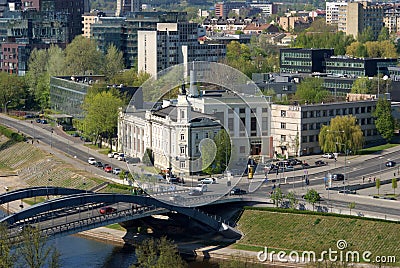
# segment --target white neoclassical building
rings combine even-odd
[[[212,139],[223,128],[228,132],[231,139],[232,149],[232,156],[229,162],[229,168],[233,169],[245,166],[250,155],[271,158],[273,153],[272,142],[270,135],[270,104],[265,97],[248,94],[236,94],[227,90],[205,91],[194,95],[192,90],[188,95],[184,89],[176,100],[164,100],[161,108],[150,110],[137,110],[121,112],[118,125],[119,149],[129,156],[142,158],[147,148],[151,149],[154,157],[154,166],[164,169],[172,167],[175,172],[188,174],[201,170],[200,142],[205,139]]]

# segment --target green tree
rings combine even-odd
[[[171,267],[182,268],[187,267],[187,265],[180,256],[177,249],[176,245],[164,237],[160,239],[150,239],[144,240],[141,244],[136,247],[137,264],[139,267],[150,268],[158,268]],[[132,268],[137,266],[131,265]]]
[[[375,125],[378,131],[384,139],[388,142],[392,139],[394,131],[395,124],[394,119],[391,112],[391,102],[383,98],[379,98],[376,107],[375,112],[374,110],[373,115],[376,119],[375,120]]]
[[[202,168],[202,172],[209,174],[213,174],[215,166],[214,167],[215,162],[214,162],[217,151],[217,147],[214,141],[210,139],[204,139],[200,142],[199,149],[201,153]]]
[[[296,196],[295,192],[292,192],[292,191],[287,194],[286,194],[285,198],[288,199],[290,206],[291,209],[295,209],[298,203],[298,200]]]
[[[271,198],[276,206],[277,208],[283,199],[283,195],[282,191],[280,187],[276,187],[273,191],[271,195]]]
[[[357,40],[362,43],[365,43],[369,41],[375,41],[373,31],[371,27],[366,27],[362,32],[358,34]]]
[[[65,70],[65,64],[66,66],[65,59],[65,54],[63,49],[57,46],[53,45],[51,45],[49,49],[47,51],[47,61],[46,70],[49,74],[51,76],[55,76],[66,75]]]
[[[319,201],[320,199],[320,197],[317,191],[313,189],[309,189],[305,195],[304,198],[306,200],[311,204],[312,204],[313,210],[314,212],[315,203]]]
[[[351,89],[351,93],[362,94],[370,94],[372,90],[372,80],[371,80],[367,77],[359,77],[354,81]]]
[[[332,119],[329,126],[323,125],[320,131],[319,136],[319,144],[323,152],[345,152],[346,150],[350,151],[355,152],[361,149],[363,145],[363,133],[359,124],[356,123],[356,117],[349,115],[344,116],[337,116]]]
[[[111,44],[107,49],[107,52],[105,56],[105,61],[103,65],[103,71],[102,71],[108,81],[112,79],[117,73],[121,72],[124,68],[124,61],[122,52],[117,49],[115,45]]]
[[[28,93],[24,78],[13,74],[9,74],[5,72],[0,72],[0,104],[2,109],[6,109],[5,108],[6,103],[8,108],[13,107],[20,107],[24,105],[23,101],[27,98]]]
[[[386,27],[382,27],[382,28],[378,36],[378,39],[376,40],[381,41],[389,40],[390,36],[389,29]]]
[[[107,139],[111,147],[112,143],[112,139],[116,131],[118,119],[118,115],[119,109],[123,105],[123,101],[118,94],[117,89],[112,88],[107,91],[102,91],[98,93],[93,93],[89,91],[87,95],[85,96],[84,103],[82,107],[85,113],[85,117],[82,124],[85,130],[84,131],[87,136],[101,137]]]
[[[375,182],[378,193],[379,196],[379,190],[381,186],[381,183],[379,177],[378,180],[377,178]]]
[[[367,57],[367,51],[365,46],[363,43],[356,41],[357,42],[352,42],[346,49],[346,55],[352,56],[355,57]]]
[[[7,228],[6,224],[2,223],[0,225],[0,267],[5,268],[12,267],[16,259],[16,255],[15,254],[12,250],[12,245],[10,241],[9,232]]]
[[[302,82],[298,84],[297,89],[295,95],[295,99],[302,103],[306,102],[311,103],[319,103],[326,100],[331,96],[330,92],[324,89],[323,84],[323,80],[320,78],[313,77],[311,78],[305,78]]]
[[[24,267],[36,268],[47,267],[60,267],[59,262],[59,254],[55,247],[49,244],[47,238],[42,235],[39,229],[28,226],[22,230],[21,237],[22,235],[22,243],[18,247],[17,252],[18,256]]]
[[[354,202],[350,202],[348,205],[348,206],[350,210],[350,216],[351,214],[351,210],[355,208],[356,207],[356,203]]]
[[[397,180],[398,179],[394,178],[392,180],[392,189],[394,190],[394,194],[395,196],[395,192],[397,187]]]
[[[231,153],[231,143],[229,134],[227,133],[225,129],[221,129],[214,138],[214,141],[216,145],[217,149],[214,162],[215,164],[215,173],[220,173],[226,170],[227,167],[230,159]]]
[[[68,44],[65,50],[66,60],[66,68],[68,75],[83,75],[89,72],[96,73],[100,73],[101,65],[103,58],[103,53],[97,50],[97,46],[94,40],[86,38],[81,35],[76,37],[70,44]]]

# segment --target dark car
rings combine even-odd
[[[36,121],[37,123],[41,123],[41,119],[39,118],[37,118]]]
[[[117,211],[118,210],[110,206],[106,206],[108,207],[104,207],[100,208],[99,213],[102,214],[107,214],[112,213]]]
[[[288,159],[290,165],[292,166],[297,165],[301,165],[302,163],[303,162],[297,159]]]
[[[246,194],[246,191],[242,189],[238,188],[233,188],[230,192],[231,195],[241,195]]]
[[[385,166],[388,167],[394,167],[396,164],[397,163],[393,161],[389,161],[385,163]]]
[[[191,190],[188,194],[188,195],[193,196],[198,196],[203,195],[203,192],[198,190],[192,189],[194,190]]]
[[[333,174],[332,176],[332,180],[335,181],[343,181],[344,179],[344,175],[342,174]]]
[[[43,119],[39,122],[42,124],[48,124],[47,120],[45,119]]]
[[[338,193],[347,194],[356,194],[356,190],[346,189],[344,190],[339,190]]]
[[[104,166],[102,162],[98,161],[93,165],[100,168],[104,168]]]
[[[317,160],[315,163],[316,166],[323,166],[328,164],[322,160]]]
[[[305,168],[309,167],[310,165],[308,163],[304,162],[303,164],[302,162],[302,167]]]

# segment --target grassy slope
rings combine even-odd
[[[316,252],[321,252],[330,248],[337,250],[336,243],[339,240],[346,240],[348,244],[348,250],[356,250],[363,252],[367,250],[371,251],[374,255],[395,256],[398,263],[400,262],[400,249],[399,245],[400,237],[400,224],[396,223],[380,222],[361,219],[342,218],[329,216],[313,215],[292,214],[263,211],[245,210],[242,216],[238,223],[238,228],[245,234],[242,239],[233,246],[237,248],[259,250],[256,246],[278,249],[295,250],[299,251],[312,250]],[[320,219],[319,224],[317,220]]]

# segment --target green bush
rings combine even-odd
[[[3,126],[0,126],[0,133],[10,139],[17,142],[21,142],[26,140],[26,138],[22,135],[18,133],[13,132],[12,130]]]

